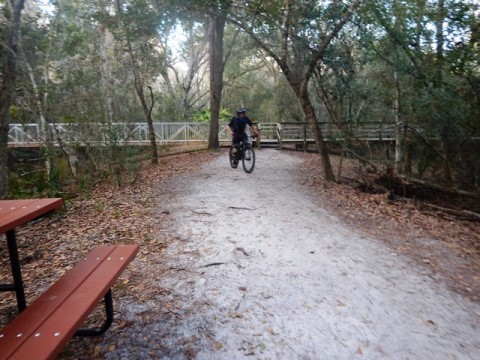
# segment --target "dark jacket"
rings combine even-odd
[[[245,117],[242,118],[238,117],[233,117],[228,125],[232,130],[236,136],[237,137],[239,137],[245,134],[246,127],[247,125],[252,126],[252,123],[249,118],[245,116]]]

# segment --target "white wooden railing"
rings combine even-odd
[[[149,144],[149,135],[147,123],[114,123],[110,124],[92,123],[85,124],[71,123],[57,123],[55,124],[48,124],[47,134],[47,138],[52,144],[66,143],[82,145],[91,144],[89,145],[109,144],[116,143],[126,145],[145,145]],[[171,143],[179,143],[207,141],[208,137],[209,127],[208,123],[161,123],[157,122],[153,124],[157,143],[160,145]],[[39,146],[42,142],[42,137],[38,124],[10,124],[8,136],[8,144],[13,147],[32,146]],[[219,138],[222,142],[230,139],[224,125],[221,126],[219,132]]]
[[[148,127],[146,123],[114,123],[110,124],[92,123],[85,124],[73,123],[49,123],[45,137],[54,145],[65,143],[80,145],[102,145],[115,143],[121,145],[149,145]],[[155,122],[154,127],[157,143],[161,145],[173,143],[204,142],[208,141],[209,123],[165,123]],[[290,142],[313,141],[313,135],[306,123],[260,123],[262,142]],[[38,147],[46,140],[42,137],[38,124],[10,124],[8,136],[8,144],[12,147]],[[395,140],[395,125],[390,123],[366,123],[348,130],[350,134],[360,139],[367,140]],[[331,140],[344,138],[346,132],[331,123],[320,123],[325,139]],[[231,140],[223,123],[219,130],[219,141],[225,141]]]

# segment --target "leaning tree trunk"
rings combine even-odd
[[[335,178],[330,160],[330,158],[327,145],[325,141],[316,115],[315,110],[310,100],[308,90],[308,84],[304,84],[298,87],[293,87],[296,93],[301,105],[305,118],[309,125],[313,133],[317,149],[319,150],[320,155],[325,179],[328,181],[335,181]]]
[[[158,158],[159,158],[154,129],[152,116],[152,112],[154,104],[154,99],[151,87],[149,88],[151,95],[151,106],[149,107],[147,103],[146,97],[144,92],[143,83],[137,70],[136,70],[134,57],[130,42],[128,42],[128,46],[132,62],[132,66],[134,75],[134,83],[136,92],[141,104],[148,126],[148,130],[150,143],[152,151],[152,158],[151,160],[153,164],[158,164]]]
[[[134,87],[141,104],[148,126],[149,136],[152,152],[152,164],[158,164],[158,152],[152,117],[152,112],[154,104],[154,100],[152,90],[149,86],[149,88],[151,95],[151,107],[148,106],[144,91],[144,82],[137,69],[137,63],[130,38],[130,34],[128,28],[123,19],[122,4],[121,0],[117,0],[116,2],[119,15],[120,15],[122,24],[124,29],[128,51],[130,57],[133,75],[134,75]]]
[[[142,106],[143,111],[145,115],[148,126],[149,138],[151,146],[152,152],[152,160],[151,160],[153,164],[158,164],[158,151],[156,142],[156,138],[153,125],[152,112],[154,104],[154,99],[151,87],[149,85],[149,89],[151,94],[151,106],[149,107],[144,93],[143,86],[138,79],[138,75],[135,75],[135,88],[140,101]]]
[[[6,39],[7,49],[5,50],[6,58],[2,73],[2,80],[0,95],[0,199],[6,198],[8,191],[8,153],[7,144],[8,146],[9,116],[9,110],[12,100],[12,95],[14,91],[16,74],[17,46],[20,22],[21,18],[21,13],[24,6],[25,0],[11,1],[12,9],[11,25]]]
[[[211,111],[208,149],[219,149],[219,140],[218,136],[219,130],[219,118],[223,85],[224,59],[224,50],[223,45],[224,35],[224,31],[226,20],[226,16],[217,10],[215,13],[208,16],[207,24],[207,28],[209,44],[210,86],[210,113]]]

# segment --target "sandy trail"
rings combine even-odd
[[[178,241],[168,248],[163,263],[171,270],[158,280],[159,286],[168,290],[167,298],[176,299],[176,322],[156,318],[144,327],[144,337],[157,336],[162,348],[149,353],[153,357],[211,359],[376,359],[480,359],[480,307],[451,292],[433,280],[425,269],[415,267],[406,259],[395,254],[384,244],[348,227],[332,214],[326,211],[310,191],[297,183],[296,172],[303,160],[286,153],[274,150],[258,151],[256,168],[252,175],[230,168],[225,155],[206,165],[197,173],[177,177],[169,183],[175,193],[174,201],[160,204],[158,212],[168,210],[172,219],[171,231],[178,235]]]

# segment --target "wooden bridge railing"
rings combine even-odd
[[[57,123],[55,124],[48,124],[46,139],[42,137],[38,124],[10,124],[8,136],[8,145],[12,147],[36,147],[47,141],[55,145],[62,143],[81,145],[103,145],[108,144],[131,145],[149,145],[149,136],[147,123],[114,123],[110,124],[92,123],[83,124],[75,123]],[[161,145],[172,143],[200,142],[208,139],[209,123],[163,123],[155,122],[154,127],[157,143]],[[220,126],[219,135],[219,139],[225,141],[230,139],[224,126]]]
[[[103,145],[108,144],[131,145],[149,145],[148,127],[146,123],[114,123],[110,124],[92,123],[83,124],[75,123],[58,123],[56,124],[49,124],[46,133],[46,139],[42,138],[38,124],[10,124],[10,129],[8,135],[8,144],[12,147],[37,147],[46,141],[56,145],[64,143],[79,145]],[[161,145],[172,143],[203,142],[208,140],[209,123],[165,123],[155,122],[154,127],[157,143]],[[260,123],[261,135],[262,142],[277,142],[281,143],[294,142],[313,142],[313,135],[308,125],[303,123],[284,122],[286,123]],[[395,136],[395,124],[375,123],[366,123],[353,127],[348,131],[355,137],[366,140],[393,140]],[[333,124],[322,122],[320,125],[326,140],[340,139],[344,138],[345,132]],[[223,142],[230,141],[230,137],[226,130],[225,124],[221,124],[219,131],[219,140]]]
[[[396,125],[392,123],[371,122],[358,125],[343,129],[335,125],[334,123],[320,122],[320,127],[325,140],[329,141],[334,140],[342,140],[351,137],[363,140],[372,141],[384,141],[395,140],[396,129]],[[312,132],[308,123],[299,123],[290,122],[286,123],[278,123],[276,127],[276,137],[281,148],[284,143],[303,143],[305,149],[308,143],[314,142],[314,137]]]

